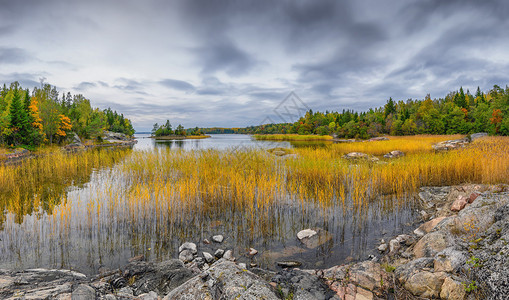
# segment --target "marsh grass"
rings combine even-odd
[[[263,140],[284,141],[332,141],[332,136],[326,135],[310,135],[288,134],[256,134],[258,135],[253,135],[253,138],[257,140]]]
[[[98,266],[93,257],[107,252],[110,256],[123,249],[132,255],[142,254],[154,258],[163,257],[178,247],[179,242],[215,231],[219,227],[242,248],[247,249],[255,243],[285,242],[289,232],[293,238],[296,230],[316,225],[318,219],[322,228],[333,231],[346,222],[352,222],[357,234],[363,233],[370,218],[406,206],[420,186],[450,185],[470,182],[483,183],[509,183],[509,137],[491,137],[476,141],[466,148],[453,151],[436,153],[430,150],[433,143],[452,137],[397,138],[381,142],[332,144],[326,147],[292,149],[293,157],[277,156],[266,150],[247,148],[240,152],[211,150],[190,151],[163,149],[151,151],[99,151],[73,155],[58,154],[29,160],[16,167],[0,166],[0,204],[4,211],[0,218],[2,226],[0,252],[1,259],[14,260],[21,264],[29,255],[34,261],[49,259],[50,266],[70,261],[74,250],[80,244],[91,265]],[[380,155],[396,149],[406,151],[408,155],[394,160],[383,160],[379,163],[364,161],[351,162],[341,157],[347,152],[358,151]],[[51,254],[49,258],[43,257],[49,250]]]

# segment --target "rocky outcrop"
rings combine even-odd
[[[432,145],[432,148],[437,151],[446,151],[460,148],[464,147],[474,140],[487,136],[487,133],[476,133],[465,137],[465,138],[440,142],[436,144]]]

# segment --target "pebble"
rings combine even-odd
[[[249,255],[253,256],[257,254],[258,252],[256,249],[252,248],[250,248],[249,251]]]

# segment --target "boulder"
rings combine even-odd
[[[428,233],[432,231],[437,225],[439,223],[443,220],[447,218],[445,217],[438,217],[426,222],[417,228],[414,232],[417,236],[423,236]]]
[[[199,275],[189,280],[184,284],[173,290],[163,298],[164,300],[195,299],[268,299],[279,299],[273,290],[273,288],[261,278],[248,270],[244,270],[234,263],[226,260],[221,260],[213,264],[210,269]]]
[[[189,250],[193,253],[191,254],[197,254],[197,247],[195,243],[188,242],[184,242],[179,248],[179,253],[185,250]]]
[[[400,248],[401,248],[400,243],[397,239],[392,239],[389,243],[389,248],[390,250],[389,255],[396,255]]]
[[[322,229],[313,230],[309,229],[308,229],[300,231],[297,235],[297,237],[300,241],[303,244],[309,249],[314,249],[332,240],[332,235],[328,232]]]
[[[84,284],[81,284],[72,292],[71,297],[72,300],[95,300],[96,298],[96,294],[95,289],[89,286]]]
[[[427,257],[433,257],[439,252],[445,249],[448,245],[448,240],[447,236],[443,233],[439,231],[435,232],[431,232],[423,237],[416,243],[414,247],[413,252],[416,258]]]
[[[452,203],[450,210],[456,212],[462,210],[468,203],[468,198],[465,197],[461,195]]]
[[[118,133],[109,131],[104,131],[103,134],[103,139],[112,142],[125,141],[129,141],[132,139],[126,135],[122,133]]]
[[[416,296],[427,298],[435,298],[439,297],[444,280],[440,274],[430,272],[426,271],[421,271],[411,276],[404,284],[405,289],[406,289]]]
[[[214,254],[214,256],[218,258],[222,258],[225,252],[223,249],[217,249]]]
[[[473,141],[478,139],[481,138],[488,136],[488,134],[484,132],[479,132],[481,133],[475,133],[470,135],[470,140]]]
[[[286,300],[289,298],[289,294],[291,291],[293,295],[293,299],[330,299],[334,297],[335,293],[317,276],[300,270],[292,269],[285,269],[278,272],[271,280],[284,291],[289,291],[284,296]]]
[[[446,277],[443,283],[441,288],[440,297],[441,299],[454,300],[464,300],[466,297],[466,293],[465,288],[461,281],[457,280],[454,279],[450,277]]]
[[[386,141],[390,140],[386,137],[374,137],[372,138],[371,138],[367,141]]]
[[[192,250],[189,250],[188,249],[181,251],[179,254],[179,259],[185,263],[187,262],[191,262],[194,258],[194,256]]]
[[[464,265],[467,259],[464,253],[453,248],[454,247],[449,247],[438,253],[435,257],[434,264],[434,268],[435,272],[459,272]]]

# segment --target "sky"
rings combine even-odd
[[[84,95],[96,107],[103,109],[110,107],[130,118],[138,131],[146,131],[168,119],[174,124],[182,124],[186,127],[242,127],[267,122],[296,121],[285,119],[278,112],[291,92],[297,95],[302,108],[324,111],[351,109],[362,111],[383,105],[390,96],[395,100],[422,99],[429,93],[432,98],[442,97],[461,86],[474,92],[478,85],[483,91],[492,88],[494,84],[505,87],[509,81],[509,1],[503,0],[427,0],[373,1],[275,0],[234,1],[220,0],[143,1],[125,0],[111,1],[0,0],[0,83],[20,82],[25,89],[40,86],[41,80],[55,86],[61,92]]]

